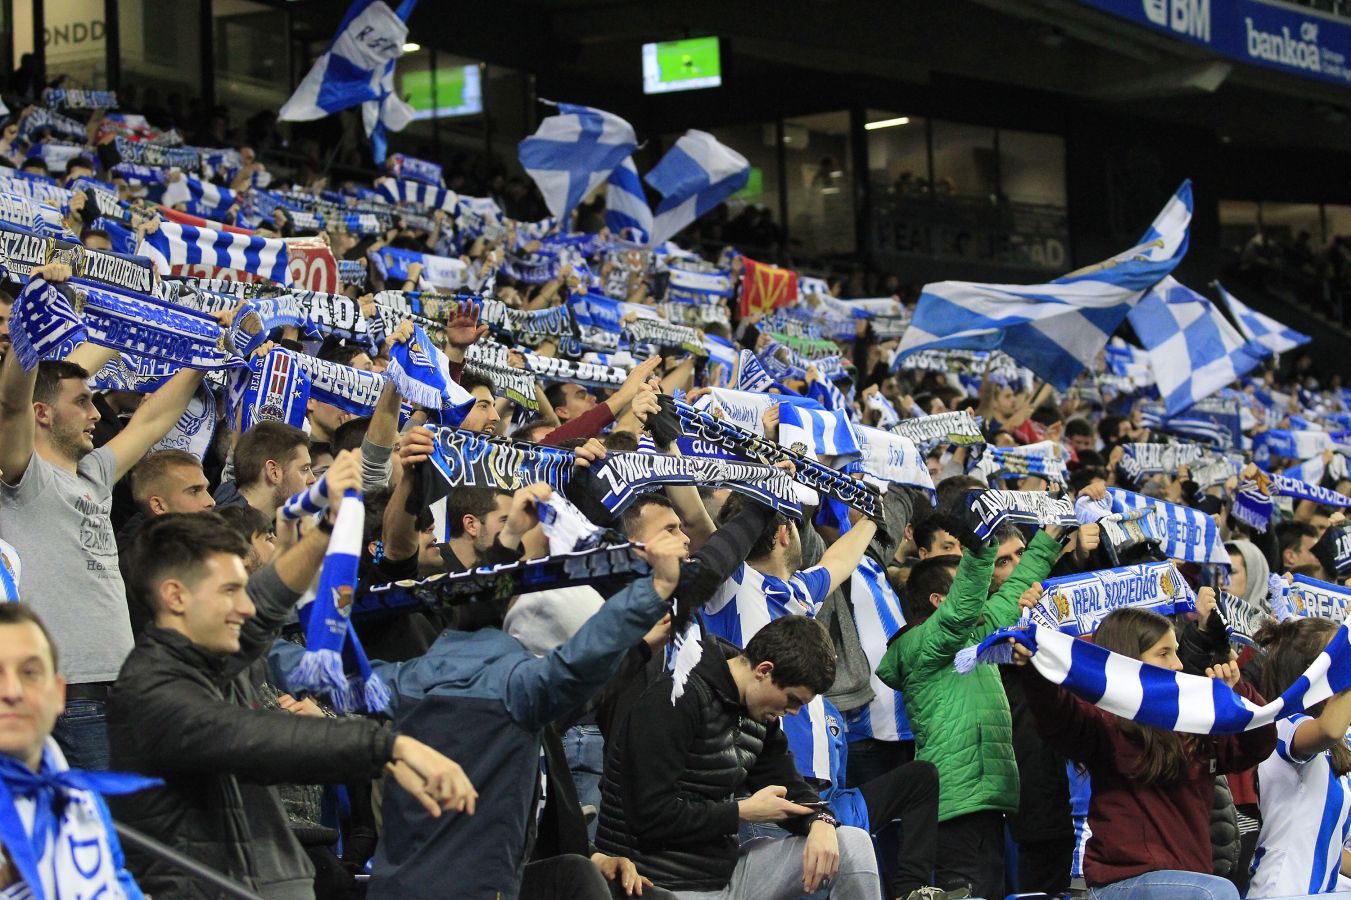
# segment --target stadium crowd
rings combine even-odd
[[[1063,391],[996,350],[897,351],[915,310],[894,297],[843,300],[826,283],[725,251],[709,259],[667,242],[651,247],[603,224],[510,219],[494,201],[448,191],[435,164],[396,155],[375,184],[292,182],[270,173],[249,148],[197,148],[92,92],[50,90],[4,126],[0,180],[0,350],[0,620],[0,889],[4,897],[224,897],[220,888],[152,853],[119,844],[113,818],[267,898],[356,897],[959,898],[1086,891],[1095,898],[1267,898],[1335,892],[1351,868],[1351,699],[1340,624],[1348,609],[1351,397],[1273,359],[1181,416],[1161,412],[1142,352],[1116,340]]]

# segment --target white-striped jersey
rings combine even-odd
[[[703,608],[704,630],[742,648],[763,627],[771,621],[786,615],[803,615],[814,617],[830,590],[830,574],[824,566],[817,566],[795,573],[787,582],[743,564]],[[812,747],[811,754],[793,754],[799,773],[806,777],[829,781],[829,740],[824,708],[819,697],[796,714],[782,718],[782,726],[791,743],[799,747]]]
[[[845,714],[848,740],[874,739],[888,741],[914,740],[901,693],[885,685],[876,674],[889,642],[906,624],[899,599],[886,578],[883,568],[866,554],[851,577],[850,594],[858,636],[871,671],[870,684],[875,696],[869,703]]]
[[[1253,858],[1249,898],[1275,897],[1333,892],[1337,886],[1342,847],[1351,833],[1351,775],[1336,776],[1332,770],[1329,750],[1308,758],[1297,757],[1292,747],[1295,730],[1310,716],[1299,714],[1276,722],[1277,743],[1275,752],[1258,766],[1262,823],[1258,846]]]
[[[830,573],[822,566],[816,566],[796,573],[786,582],[774,576],[761,573],[744,563],[703,607],[705,632],[716,635],[741,648],[768,622],[785,615],[805,615],[814,617],[830,591]]]

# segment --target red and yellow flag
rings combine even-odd
[[[742,256],[744,267],[741,279],[740,302],[740,315],[744,317],[752,312],[768,313],[777,308],[790,305],[796,300],[798,292],[798,274],[792,270],[758,262]]]

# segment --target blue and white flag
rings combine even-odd
[[[289,257],[285,241],[240,233],[214,230],[207,228],[164,221],[155,232],[146,234],[137,249],[137,255],[149,257],[162,275],[171,274],[171,266],[205,265],[252,273],[282,284],[289,283],[288,269]]]
[[[1329,449],[1342,449],[1345,445],[1339,444],[1329,432],[1309,430],[1269,429],[1254,435],[1252,451],[1254,461],[1263,466],[1268,465],[1273,457],[1296,460],[1307,460]]]
[[[1231,294],[1222,286],[1216,283],[1216,288],[1237,324],[1239,330],[1246,339],[1267,348],[1267,355],[1282,353],[1312,341],[1311,337],[1296,331],[1263,314],[1249,308]]]
[[[651,245],[659,245],[742,189],[749,179],[751,165],[742,155],[720,143],[711,134],[693,129],[685,133],[645,177],[646,182],[659,192],[663,198],[656,211],[652,228]]]
[[[1129,321],[1148,351],[1157,386],[1169,416],[1177,415],[1257,367],[1267,353],[1265,349],[1244,339],[1207,299],[1168,276],[1159,282],[1128,314]]]
[[[864,481],[871,480],[883,491],[891,481],[925,491],[933,503],[936,495],[933,481],[923,457],[911,440],[895,433],[861,425],[855,424],[852,429],[862,455],[858,461],[845,467],[847,474],[854,465],[864,473]]]
[[[630,156],[610,174],[607,184],[605,223],[615,237],[646,246],[650,238],[653,226],[653,215],[647,200],[635,164]]]
[[[279,111],[278,118],[283,121],[311,121],[362,103],[367,134],[371,136],[377,162],[384,161],[383,130],[401,130],[412,118],[413,110],[393,92],[393,62],[402,55],[408,32],[406,21],[417,0],[404,0],[396,12],[380,0],[354,0],[339,27],[338,34],[324,54],[319,57],[296,91]]]
[[[551,214],[566,225],[570,212],[627,160],[638,144],[631,124],[611,113],[589,107],[564,103],[558,105],[558,114],[545,118],[533,135],[521,141],[518,149],[520,162],[537,185]]]
[[[743,349],[739,356],[736,389],[740,391],[766,393],[773,387],[779,388],[781,393],[789,393],[766,370],[753,352]]]
[[[805,456],[819,461],[832,460],[835,468],[860,458],[862,453],[854,428],[848,417],[841,412],[826,410],[792,402],[780,402],[779,444]]]
[[[1179,263],[1187,249],[1193,202],[1190,182],[1185,182],[1160,213],[1138,245],[1106,261],[1040,285],[996,285],[947,281],[924,286],[911,326],[902,339],[896,362],[913,352],[929,349],[954,348],[985,350],[999,348],[1059,390],[1068,390],[1077,375],[1093,362],[1134,305]]]
[[[230,208],[238,202],[238,196],[233,190],[187,175],[181,177],[167,184],[161,201],[164,205],[173,207],[182,202],[190,213],[212,220],[224,220]]]
[[[1198,510],[1113,487],[1108,487],[1113,512],[1123,513],[1146,508],[1154,513],[1156,528],[1163,537],[1161,548],[1167,558],[1201,563],[1230,564],[1229,556],[1224,548],[1214,521],[1210,516]]]

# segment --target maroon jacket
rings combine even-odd
[[[1268,725],[1235,735],[1203,737],[1189,761],[1185,778],[1166,785],[1143,786],[1129,777],[1141,766],[1140,750],[1120,730],[1118,717],[1095,707],[1041,677],[1030,665],[1023,670],[1024,692],[1038,731],[1046,742],[1066,756],[1086,766],[1093,780],[1088,819],[1092,832],[1084,854],[1084,873],[1089,887],[1102,886],[1157,870],[1178,870],[1212,874],[1210,823],[1215,774],[1238,772],[1254,767],[1273,752],[1277,740],[1274,726]],[[1258,705],[1266,703],[1249,684],[1241,681],[1234,690]]]

